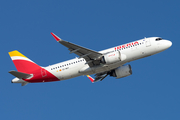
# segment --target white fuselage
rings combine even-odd
[[[163,51],[170,47],[172,44],[170,41],[162,39],[163,40],[155,40],[159,37],[149,37],[151,38],[146,38],[136,41],[122,45],[118,46],[108,49],[102,51],[98,51],[103,54],[104,54],[113,52],[118,51],[125,56],[125,60],[110,64],[106,65],[105,64],[101,64],[97,66],[93,67],[89,67],[84,58],[77,58],[73,59],[63,62],[46,67],[43,67],[57,77],[60,80],[64,80],[79,76],[83,75],[87,75],[94,74],[98,73],[112,70],[118,67],[123,65],[128,62],[146,57]],[[138,44],[132,44],[136,42]]]

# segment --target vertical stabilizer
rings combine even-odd
[[[9,52],[9,54],[17,70],[17,71],[30,74],[34,71],[40,68],[41,68],[41,67],[32,61],[22,54],[16,50]]]

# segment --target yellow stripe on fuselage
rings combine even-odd
[[[19,56],[26,58],[28,58],[16,50],[13,51],[9,52],[10,57]]]

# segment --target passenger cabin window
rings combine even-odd
[[[157,38],[156,41],[162,40],[162,38]]]

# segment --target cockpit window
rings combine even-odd
[[[157,38],[156,41],[162,40],[162,38]]]

